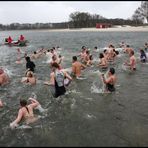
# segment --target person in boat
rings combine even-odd
[[[21,42],[25,41],[25,37],[22,35],[20,35],[19,40]]]
[[[10,35],[7,39],[8,44],[11,44],[13,40],[12,39]]]
[[[55,92],[54,97],[56,98],[60,96],[65,94],[66,92],[65,84],[64,83],[64,79],[66,79],[66,78],[70,81],[72,81],[72,79],[70,75],[65,71],[61,69],[60,68],[59,64],[57,64],[56,62],[52,64],[52,71],[50,75],[50,83],[49,81],[48,85],[51,85],[55,87]],[[46,84],[46,83],[47,82],[43,83]]]
[[[81,76],[81,70],[86,68],[86,66],[78,61],[76,56],[73,56],[72,70],[73,77],[74,75],[76,78]]]
[[[28,104],[27,100],[23,99],[20,100],[20,104],[21,108],[19,109],[17,118],[11,123],[10,122],[10,127],[13,128],[17,127],[21,120],[24,119],[25,119],[26,124],[29,124],[34,122],[39,119],[38,118],[38,117],[35,116],[33,112],[33,108],[34,109],[42,106],[40,104],[36,99],[32,98],[27,99],[31,102],[28,106],[27,104]]]
[[[33,72],[34,72],[35,66],[36,66],[33,61],[31,61],[29,56],[27,56],[26,58],[25,56],[26,62],[26,66],[27,72],[29,70]]]
[[[147,57],[145,51],[142,49],[140,49],[140,59],[142,63],[148,62],[147,61]]]
[[[9,83],[9,76],[5,73],[3,69],[0,69],[0,85],[4,85],[8,83]]]
[[[123,64],[127,66],[131,69],[129,70],[135,71],[136,69],[136,59],[134,55],[134,51],[132,50],[129,55],[130,57],[129,62],[126,62]]]
[[[99,58],[100,60],[98,66],[103,70],[107,70],[108,66],[107,61],[107,59],[105,58],[103,53],[100,53]]]
[[[115,87],[116,79],[117,79],[115,73],[115,69],[114,68],[110,68],[108,74],[107,78],[108,76],[107,80],[104,76],[104,74],[102,74],[102,77],[103,81],[106,85],[106,92],[114,92],[115,91]]]
[[[26,76],[25,78],[22,78],[22,82],[24,82],[31,85],[35,85],[37,80],[36,77],[35,77],[33,72],[31,71],[27,71]]]

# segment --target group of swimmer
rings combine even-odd
[[[48,63],[51,70],[50,77],[49,81],[45,81],[44,84],[46,85],[50,85],[54,87],[55,91],[53,95],[56,98],[66,93],[66,87],[68,87],[70,83],[76,79],[81,79],[82,75],[82,71],[88,67],[93,66],[95,66],[93,59],[93,55],[91,53],[90,55],[90,50],[84,46],[82,46],[80,54],[77,55],[72,57],[71,69],[67,69],[63,68],[62,61],[63,63],[64,57],[60,56],[57,51],[61,51],[64,50],[59,47],[53,47],[49,49],[42,48],[35,51],[29,55],[25,52],[22,52],[18,47],[17,50],[17,59],[16,63],[19,64],[23,64],[25,60],[26,68],[25,75],[26,76],[22,78],[21,82],[27,84],[32,85],[32,86],[37,84],[37,79],[35,74],[35,70],[36,66],[35,61],[40,58],[45,56],[49,59]],[[100,76],[106,87],[105,88],[105,92],[113,92],[117,89],[115,89],[115,85],[117,80],[117,77],[115,73],[115,69],[113,66],[109,68],[109,65],[115,63],[117,58],[118,58],[119,53],[116,49],[111,43],[103,52],[99,53],[99,57],[98,62],[96,66],[97,67],[103,72],[108,72],[106,76],[102,73]],[[20,104],[21,108],[19,110],[17,118],[9,125],[12,127],[17,127],[19,123],[23,118],[27,119],[26,122],[28,124],[35,121],[36,119],[33,112],[33,109],[37,109],[42,110],[41,104],[34,98],[29,98],[27,102],[27,100],[20,100]],[[122,42],[120,46],[125,54],[129,57],[129,60],[124,63],[124,65],[128,67],[130,71],[136,71],[136,58],[134,54],[134,49]],[[4,85],[9,83],[10,79],[6,72],[2,69],[0,69],[0,85]],[[140,58],[141,62],[147,62],[147,57],[145,52],[148,48],[148,44],[146,42],[143,49],[140,49]],[[2,101],[0,99],[0,107],[4,106],[3,105]],[[24,56],[22,58],[20,57],[21,53],[24,53]],[[94,47],[94,51],[96,51],[98,47]],[[30,120],[30,118],[35,118],[32,120]],[[28,106],[28,101],[30,102]]]

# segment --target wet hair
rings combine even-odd
[[[91,53],[87,50],[86,53],[87,54]]]
[[[36,50],[35,52],[34,50],[34,54],[37,54]]]
[[[24,58],[27,60],[25,61],[30,61],[30,57],[28,56]]]
[[[127,45],[127,47],[130,47],[130,45]]]
[[[52,60],[56,60],[56,55],[53,55],[52,58]]]
[[[110,49],[111,47],[114,48],[114,47],[111,43],[109,46]]]
[[[20,99],[20,104],[23,108],[24,107],[27,105],[27,101],[23,99],[21,101]]]
[[[52,47],[53,50],[55,50],[55,47]]]
[[[119,51],[115,51],[116,55],[119,55]]]
[[[54,62],[51,66],[59,69],[60,67],[58,63]]]
[[[106,49],[102,52],[106,53],[108,51]]]
[[[33,72],[32,71],[28,71],[27,74],[28,77],[33,77]]]
[[[84,46],[82,46],[82,49],[86,49],[86,47]]]
[[[115,69],[114,68],[110,68],[109,72],[112,74],[115,74]]]
[[[60,58],[63,56],[59,55],[59,59]]]
[[[73,56],[73,60],[76,61],[77,61],[77,57],[75,56]]]
[[[89,57],[90,60],[93,60],[93,56],[91,54]]]
[[[95,46],[94,49],[97,49],[97,46]]]
[[[100,59],[104,58],[104,57],[103,53],[100,53],[99,58],[102,58]]]
[[[53,49],[50,49],[51,52],[53,52]]]

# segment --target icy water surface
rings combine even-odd
[[[39,80],[36,86],[28,86],[21,83],[21,79],[24,75],[25,67],[25,63],[19,65],[15,63],[17,56],[17,47],[0,46],[0,66],[5,68],[9,74],[11,81],[8,85],[0,87],[0,97],[5,104],[3,108],[0,109],[0,146],[147,146],[148,144],[148,68],[148,64],[144,64],[138,63],[136,73],[131,73],[122,69],[122,63],[128,58],[123,54],[121,54],[114,65],[118,79],[116,87],[116,93],[110,94],[102,94],[103,85],[95,66],[84,70],[83,74],[87,78],[84,80],[74,80],[67,89],[67,94],[57,99],[53,98],[51,93],[53,89],[49,86],[43,85],[44,81],[49,79],[50,69],[47,63],[47,58],[43,57],[34,61],[36,65],[36,75]],[[54,46],[60,46],[63,50],[58,52],[65,57],[63,64],[64,68],[68,68],[71,66],[72,56],[78,55],[83,45],[91,49],[98,45],[100,51],[110,43],[116,45],[121,42],[124,41],[129,44],[137,51],[138,48],[143,46],[148,40],[148,32],[59,32],[37,31],[4,31],[0,33],[0,42],[2,43],[5,37],[11,35],[15,40],[21,33],[29,40],[28,47],[21,47],[21,50],[30,53],[41,47],[50,48]],[[21,122],[21,127],[12,131],[8,125],[16,118],[19,107],[19,99],[22,98],[27,99],[32,95],[32,91],[36,95],[43,108],[48,109],[47,113],[42,114],[36,111],[35,114],[41,115],[41,119],[28,127],[24,126],[23,122]],[[96,60],[99,56],[99,52],[91,51]],[[136,57],[140,55],[136,52]]]

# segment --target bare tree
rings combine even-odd
[[[136,9],[133,16],[131,17],[135,20],[140,20],[144,21],[145,18],[148,24],[148,1],[142,1],[141,4],[141,6]]]

